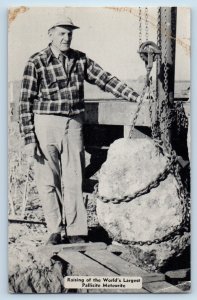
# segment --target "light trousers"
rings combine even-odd
[[[85,165],[83,138],[83,124],[84,114],[82,113],[72,117],[49,115],[43,115],[35,114],[34,121],[35,127],[35,131],[39,144],[42,155],[38,158],[38,155],[35,164],[35,174],[38,191],[41,200],[48,229],[50,233],[57,233],[61,231],[63,218],[64,218],[66,234],[69,236],[80,235],[87,235],[87,215],[82,192],[82,184]]]

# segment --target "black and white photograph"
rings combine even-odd
[[[190,7],[109,7],[33,7],[19,6],[8,8],[8,281],[9,293],[26,294],[90,294],[182,294],[191,292],[191,232],[190,228],[191,216],[191,175],[190,58],[190,33],[191,11]]]

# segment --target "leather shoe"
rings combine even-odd
[[[61,243],[61,234],[59,233],[52,233],[49,238],[47,242],[46,241],[46,245],[56,245]]]
[[[68,236],[68,239],[69,243],[73,244],[74,243],[85,243],[86,241],[85,237],[83,236]]]

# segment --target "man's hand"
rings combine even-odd
[[[33,165],[34,161],[34,160],[36,157],[37,144],[35,143],[29,143],[31,144],[27,144],[25,147],[25,150],[28,160],[29,165]]]
[[[152,102],[153,96],[152,95],[147,92],[146,92],[143,98],[143,102],[149,102],[151,100]],[[140,97],[139,95],[136,101],[138,103],[139,103],[141,99],[141,95]]]

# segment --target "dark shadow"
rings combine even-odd
[[[92,102],[87,100],[85,100],[85,123],[88,124],[98,124],[99,107],[99,103]]]
[[[95,174],[101,167],[104,162],[106,161],[107,155],[107,150],[103,150],[95,149],[97,150],[92,150],[87,147],[86,150],[87,152],[91,154],[90,164],[85,168],[85,178],[89,178]]]
[[[161,272],[164,273],[168,271],[183,269],[191,268],[190,267],[190,263],[191,255],[190,250],[191,250],[189,246],[188,246],[179,257],[175,258],[174,257],[170,258],[165,266],[161,268]]]
[[[123,126],[119,125],[105,125],[99,124],[101,125],[90,124],[92,125],[85,124],[84,127],[84,143],[86,147],[96,146],[99,147],[104,146],[108,146],[112,143],[117,139],[123,137]]]
[[[103,242],[107,244],[108,245],[110,245],[112,243],[112,239],[110,238],[108,234],[103,227],[99,226],[95,227],[93,227],[89,228],[88,237],[89,241],[94,242]]]
[[[98,183],[98,180],[92,179],[85,179],[83,185],[83,192],[86,193],[93,193],[95,185]]]
[[[92,155],[91,156],[90,163],[86,168],[85,173],[85,178],[89,178],[95,174],[100,168],[105,161],[107,157],[107,153],[109,145],[112,143],[116,140],[123,137],[123,126],[115,125],[97,125],[93,124],[91,125],[85,124],[84,127],[84,143],[86,152],[87,152]]]
[[[146,136],[147,136],[151,138],[151,128],[146,126],[136,126],[135,129],[139,132],[135,134],[138,135],[135,137],[140,138],[140,137],[143,138]],[[141,137],[140,135],[141,132]]]

